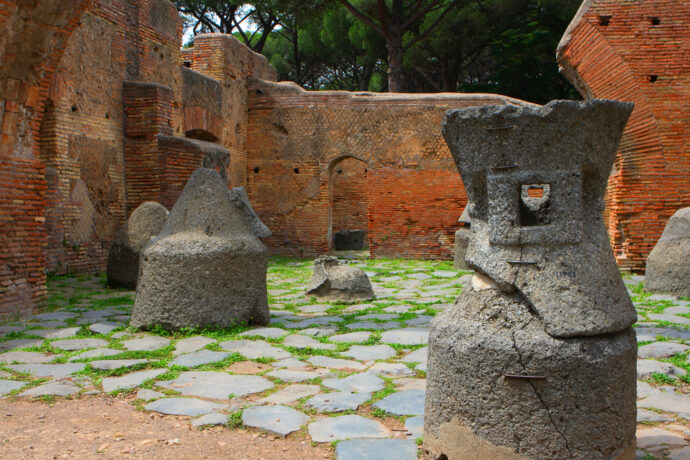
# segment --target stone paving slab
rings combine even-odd
[[[312,385],[294,384],[285,387],[282,389],[264,398],[257,400],[257,404],[288,404],[296,401],[300,399],[315,395],[321,391],[321,387],[318,385]]]
[[[339,442],[336,446],[336,460],[417,460],[417,446],[414,441],[398,439],[355,439]]]
[[[74,356],[70,358],[70,361],[75,361],[83,359],[87,359],[101,357],[108,357],[118,355],[124,352],[123,351],[106,348],[95,348],[97,349],[88,350]]]
[[[284,338],[283,345],[298,348],[307,348],[327,350],[332,350],[336,349],[336,345],[330,344],[322,343],[316,340],[311,337],[299,334],[294,334]]]
[[[57,340],[50,343],[53,348],[68,351],[72,351],[91,348],[104,347],[108,345],[108,341],[101,339],[88,338],[84,339],[75,339]]]
[[[78,386],[71,382],[67,381],[53,381],[42,385],[31,388],[19,394],[19,396],[26,397],[53,396],[60,396],[64,397],[77,394],[80,390]]]
[[[280,405],[273,406],[256,406],[245,409],[242,414],[242,421],[244,425],[262,430],[279,436],[284,437],[293,432],[298,430],[309,421],[310,417],[294,409]]]
[[[211,412],[202,416],[191,421],[191,425],[195,427],[207,426],[212,425],[222,425],[227,423],[228,419],[227,415],[215,412]]]
[[[354,374],[345,378],[340,379],[336,378],[322,380],[322,386],[336,390],[348,392],[358,392],[369,393],[378,391],[384,388],[385,384],[384,380],[373,374],[369,373],[363,373],[359,374]]]
[[[194,336],[196,337],[191,337],[180,340],[175,344],[175,349],[173,352],[174,355],[177,355],[199,351],[208,345],[217,341],[213,339],[207,337],[199,336]]]
[[[391,436],[390,432],[385,426],[378,422],[358,415],[345,415],[337,417],[323,418],[308,425],[308,432],[314,442],[329,442],[349,439],[368,438],[386,438]]]
[[[321,367],[325,367],[330,369],[347,370],[363,370],[367,367],[356,361],[333,358],[328,357],[324,356],[311,356],[307,361],[315,366]]]
[[[98,360],[89,362],[92,368],[102,370],[111,370],[123,368],[128,368],[144,364],[148,362],[146,359],[122,359],[120,360]]]
[[[41,345],[45,341],[41,339],[14,339],[8,341],[0,342],[0,351],[4,351],[23,348],[28,348],[37,347]]]
[[[405,345],[426,345],[428,342],[429,332],[427,329],[417,328],[403,328],[382,333],[381,338],[381,342],[386,343],[391,343]]]
[[[417,374],[403,363],[394,363],[380,362],[375,364],[370,368],[369,368],[368,372],[380,375],[391,378],[412,376]]]
[[[123,324],[109,321],[100,321],[90,325],[88,329],[95,333],[106,335],[113,331],[113,330],[123,326]]]
[[[168,371],[165,369],[154,369],[152,370],[148,370],[131,373],[121,377],[110,377],[102,379],[102,387],[104,392],[109,393],[116,390],[133,388]]]
[[[638,408],[651,408],[678,414],[687,420],[690,420],[690,398],[673,392],[661,392],[649,396],[639,401],[638,402]]]
[[[341,354],[361,361],[378,360],[383,360],[388,359],[396,355],[397,353],[395,349],[387,345],[378,345],[364,346],[354,345],[347,351]]]
[[[419,416],[424,415],[424,405],[426,392],[423,390],[408,390],[392,394],[377,402],[372,406],[394,415],[406,415]]]
[[[181,354],[169,363],[169,367],[175,365],[190,368],[196,367],[204,364],[215,363],[223,360],[230,356],[231,352],[217,352],[209,350],[202,350],[191,353]]]
[[[411,352],[405,355],[400,361],[407,362],[418,362],[423,363],[427,362],[428,354],[428,347],[424,347],[417,350]]]
[[[42,337],[48,339],[64,339],[68,338],[75,337],[81,329],[80,327],[69,327],[71,328],[54,329],[32,330],[27,331],[24,333]]]
[[[212,412],[218,410],[222,410],[227,409],[228,405],[205,401],[193,398],[162,398],[145,405],[144,409],[170,415],[184,415],[194,417]]]
[[[47,355],[43,353],[22,351],[12,351],[0,354],[0,363],[7,363],[7,364],[15,362],[27,364],[44,364],[50,362],[57,357],[54,355]]]
[[[315,396],[306,401],[305,406],[317,410],[317,412],[341,412],[347,410],[356,410],[362,404],[371,398],[371,393],[332,392]]]
[[[21,373],[29,374],[36,377],[46,377],[57,378],[66,377],[82,370],[86,367],[86,364],[80,363],[68,363],[66,364],[23,364],[11,365],[5,366],[10,370]]]
[[[680,353],[690,350],[690,346],[685,345],[673,342],[657,342],[639,347],[638,349],[638,358],[667,358]]]
[[[280,348],[275,347],[264,341],[258,340],[237,340],[233,341],[227,341],[219,344],[221,348],[227,351],[235,352],[249,359],[267,358],[280,359],[287,358],[291,356],[289,352]]]
[[[137,393],[136,397],[141,400],[148,401],[165,397],[166,395],[163,393],[148,389],[140,389]]]
[[[263,377],[248,375],[232,375],[220,372],[206,371],[191,371],[182,373],[173,381],[158,382],[158,386],[176,391],[184,395],[203,397],[213,399],[227,400],[230,396],[239,397],[255,393],[260,393],[274,387],[273,383]]]
[[[152,336],[147,336],[128,340],[122,342],[122,346],[127,350],[132,351],[151,351],[166,347],[170,344],[170,340],[164,337]]]
[[[249,330],[238,335],[241,337],[252,336],[260,336],[266,338],[279,338],[284,336],[288,334],[288,332],[282,329],[278,328],[272,328],[269,327],[265,328],[258,328]]]
[[[0,396],[3,396],[11,392],[19,389],[29,383],[24,381],[16,381],[0,379]]]
[[[314,371],[305,371],[285,369],[281,369],[266,373],[265,375],[270,377],[279,379],[286,382],[292,383],[296,383],[304,381],[322,377],[323,373]]]
[[[406,436],[409,439],[415,439],[423,436],[424,426],[424,416],[414,416],[406,418],[404,426],[407,431]]]
[[[367,341],[371,337],[372,333],[367,331],[357,331],[359,332],[354,332],[336,335],[331,336],[328,340],[332,342],[341,343],[359,343]]]

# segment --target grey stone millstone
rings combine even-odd
[[[492,289],[478,291],[468,288],[460,296],[453,307],[439,314],[432,322],[429,346],[424,441],[438,457],[449,444],[448,438],[438,437],[447,429],[466,430],[495,446],[503,446],[527,458],[615,458],[635,442],[636,345],[635,334],[631,328],[619,333],[596,337],[554,338],[545,332],[544,325],[516,295],[502,295]],[[509,379],[505,374],[544,376],[542,379]]]
[[[645,278],[645,289],[680,296],[690,296],[690,206],[676,211],[668,221],[660,238],[647,258]]]
[[[268,252],[229,194],[226,183],[215,170],[200,168],[191,177],[170,213],[165,225],[156,239],[143,251],[141,273],[130,325],[136,327],[159,326],[170,329],[207,326],[227,327],[238,324],[268,324],[270,317],[267,298],[266,279]]]
[[[472,270],[465,261],[465,256],[470,238],[471,231],[469,227],[461,227],[455,232],[454,241],[454,267],[459,270]]]
[[[624,331],[636,321],[636,313],[621,278],[603,221],[604,195],[620,138],[633,107],[630,103],[601,100],[582,101],[552,101],[545,106],[515,105],[471,107],[447,112],[442,125],[442,131],[460,173],[468,195],[472,234],[465,261],[493,279],[504,292],[520,291],[543,321],[548,334],[559,337],[572,337]],[[541,197],[531,197],[529,190],[542,191]]]
[[[332,302],[338,301],[349,302],[358,302],[371,300],[374,296],[373,288],[365,272],[357,268],[340,264],[337,258],[332,256],[321,256],[314,261],[314,270],[309,284],[307,288],[307,295],[314,296],[321,301]]]
[[[153,237],[157,236],[163,227],[168,214],[167,208],[156,202],[148,201],[137,207],[117,233],[108,253],[106,272],[109,285],[115,287],[123,287],[135,290],[139,271],[139,260],[141,252]]]
[[[336,460],[416,460],[418,457],[416,444],[413,440],[393,439],[353,439],[340,442],[336,445]]]

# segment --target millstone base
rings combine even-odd
[[[267,250],[258,240],[249,238],[223,239],[218,238],[190,239],[172,236],[153,243],[145,250],[141,260],[141,271],[130,325],[134,327],[147,327],[155,325],[168,329],[211,326],[216,327],[227,327],[239,324],[267,325],[270,318],[267,299],[266,277],[267,263]]]
[[[465,289],[454,305],[433,320],[430,334],[424,443],[428,459],[541,459],[552,458],[603,459],[634,458],[636,419],[636,338],[632,329],[610,335],[556,339],[545,333],[543,325],[519,295],[504,295],[493,289],[478,290]]]

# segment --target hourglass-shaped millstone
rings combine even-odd
[[[636,420],[636,339],[631,327],[637,317],[622,282],[608,241],[602,217],[604,193],[617,146],[633,104],[598,100],[586,102],[554,101],[543,107],[487,106],[448,111],[442,128],[467,190],[472,227],[466,261],[478,272],[453,306],[433,319],[430,333],[424,442],[427,458],[452,459],[633,458]]]

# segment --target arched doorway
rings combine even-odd
[[[353,156],[344,156],[333,160],[329,166],[329,247],[333,250],[361,251],[368,253],[369,240],[368,233],[368,214],[367,181],[368,166],[366,162]]]

